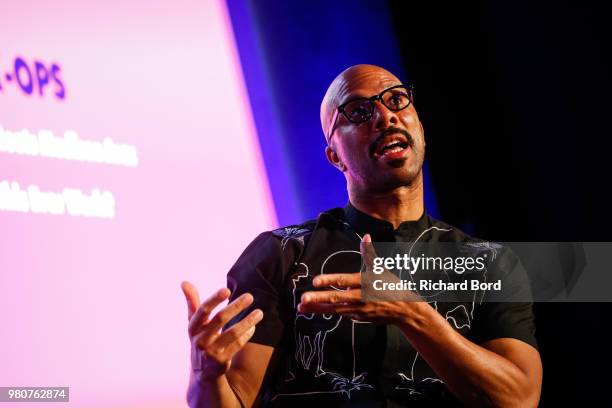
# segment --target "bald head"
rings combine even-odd
[[[320,113],[320,118],[323,132],[326,138],[333,119],[335,110],[338,106],[349,98],[355,96],[364,96],[368,97],[372,95],[360,94],[360,88],[366,88],[365,84],[374,85],[379,85],[380,91],[391,86],[401,84],[400,80],[390,72],[378,66],[365,64],[360,64],[349,67],[336,77],[329,86],[321,104]]]

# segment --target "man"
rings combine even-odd
[[[331,84],[321,104],[321,122],[328,144],[325,152],[330,163],[346,175],[349,205],[324,212],[316,220],[262,234],[252,242],[228,274],[228,286],[200,304],[196,289],[186,282],[182,285],[189,307],[189,333],[192,345],[192,372],[187,400],[191,406],[222,407],[244,407],[259,403],[272,407],[329,406],[381,407],[406,406],[538,406],[543,371],[534,335],[533,317],[530,303],[482,303],[450,304],[420,301],[364,301],[361,295],[361,262],[372,257],[372,242],[467,241],[472,239],[455,228],[430,217],[424,211],[422,170],[425,148],[424,131],[412,101],[411,90],[388,71],[372,65],[356,65],[342,72]],[[501,268],[512,268],[519,263],[505,252]],[[213,316],[211,310],[231,295],[230,304]]]

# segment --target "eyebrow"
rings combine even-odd
[[[350,93],[337,105],[339,106],[350,101],[354,99],[361,99],[359,98],[367,99],[374,95],[366,96],[358,92],[356,93]],[[378,95],[384,91],[390,88],[392,88],[396,86],[405,85],[401,82],[394,85],[390,85],[385,88],[379,92],[375,94],[376,95]]]
[[[367,96],[362,95],[364,94],[358,93],[360,94],[354,93],[350,93],[352,94],[349,94],[337,105],[340,106],[352,100],[359,99],[363,98],[364,99],[370,98]]]

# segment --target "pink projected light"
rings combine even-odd
[[[0,386],[70,386],[70,407],[185,407],[189,357],[187,310],[179,282],[189,279],[199,288],[202,299],[225,284],[225,274],[242,250],[259,232],[273,228],[276,222],[224,1],[106,1],[88,2],[62,0],[50,3],[30,1],[13,2],[2,10],[0,73]],[[40,403],[19,403],[18,407],[40,407]]]

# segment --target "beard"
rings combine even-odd
[[[422,166],[398,166],[395,171],[387,172],[387,174],[381,174],[376,176],[368,183],[370,187],[368,191],[379,193],[387,192],[402,187],[408,187],[416,183],[422,171]],[[402,159],[404,162],[406,159]]]
[[[379,162],[373,161],[358,172],[354,172],[353,178],[353,186],[364,192],[371,193],[386,193],[401,187],[408,187],[413,185],[418,182],[422,171],[422,167],[424,160],[424,152],[420,146],[415,146],[415,157],[404,158],[389,162],[383,164]],[[384,166],[381,170],[381,165]]]

